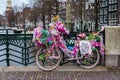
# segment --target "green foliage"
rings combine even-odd
[[[88,35],[88,40],[89,40],[96,39],[94,38],[96,37],[91,34]]]
[[[44,60],[45,56],[45,54],[41,54],[39,57],[39,59]]]

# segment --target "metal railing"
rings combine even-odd
[[[26,34],[26,30],[23,31],[23,34],[19,33],[17,34],[13,34],[9,33],[10,31],[10,29],[5,29],[7,30],[1,29],[2,30],[6,31],[4,32],[6,33],[1,33],[0,36],[0,66],[1,64],[3,65],[4,63],[4,66],[9,66],[13,65],[11,66],[18,65],[22,65],[26,66],[31,65],[35,63],[35,57],[37,49],[34,48],[35,46],[33,42],[32,41],[33,34]],[[67,45],[67,46],[72,45],[72,47],[75,43],[75,37],[77,33],[73,33],[75,34],[70,34],[69,38],[67,35],[65,38]]]

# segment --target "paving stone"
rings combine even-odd
[[[30,72],[14,72],[10,71],[12,72],[3,72],[1,78],[0,76],[0,80],[120,80],[120,71],[91,71],[93,72],[89,71],[73,71],[75,72],[71,71],[58,71],[46,72],[36,71],[32,72],[34,71]]]
[[[120,76],[120,71],[118,70],[119,71],[112,69],[114,70],[109,70],[106,68],[102,66],[98,66],[92,69],[83,69],[78,66],[71,64],[65,64],[67,65],[60,66],[56,69],[54,71],[46,72],[41,70],[36,66],[16,66],[2,67],[5,69],[1,72],[0,73],[0,80],[119,80]]]

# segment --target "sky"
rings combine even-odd
[[[3,14],[6,9],[7,1],[8,0],[0,0],[0,14]],[[29,2],[29,0],[11,0],[12,2],[12,7],[16,5],[20,6],[23,2],[24,3],[28,4]]]

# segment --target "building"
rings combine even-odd
[[[13,12],[12,5],[12,1],[11,0],[7,0],[6,13],[5,12],[6,20],[6,25],[8,26],[12,26],[13,24],[12,19],[14,19],[10,17],[13,17]]]
[[[2,15],[0,15],[0,26],[2,26]]]
[[[0,27],[2,27],[6,26],[6,17],[2,15],[0,15]]]
[[[120,8],[119,10],[120,4],[120,0],[101,0],[100,5],[100,24],[102,25],[106,25],[115,26],[120,25]]]
[[[118,18],[117,16],[118,20],[118,25],[120,25],[120,8],[119,6],[118,8]],[[120,0],[118,0],[118,5],[120,6]]]

